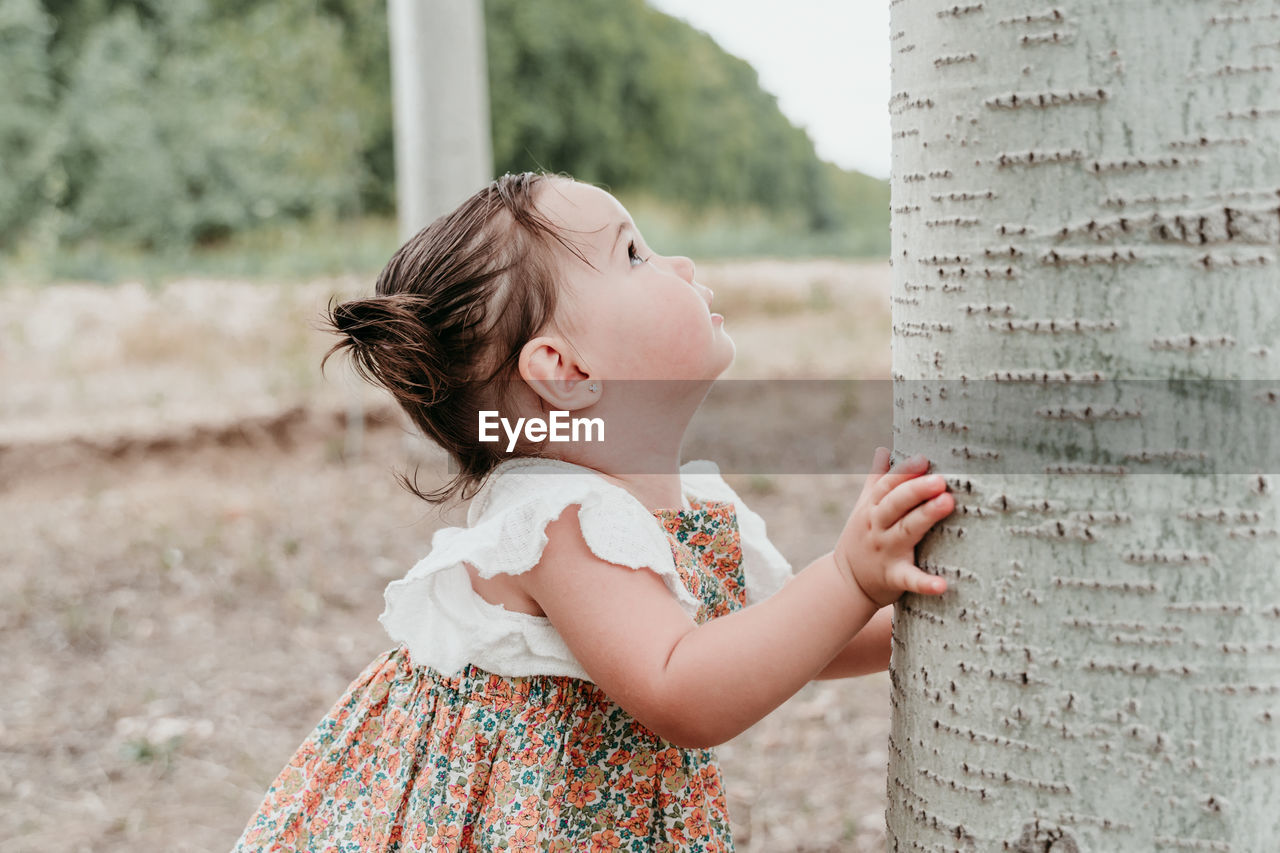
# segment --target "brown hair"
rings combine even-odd
[[[360,376],[389,391],[421,431],[448,452],[458,469],[452,480],[434,491],[423,491],[412,476],[399,475],[406,488],[423,499],[438,504],[456,496],[469,498],[503,457],[498,444],[478,442],[477,412],[509,405],[520,349],[550,323],[555,314],[557,293],[551,240],[582,256],[536,209],[534,195],[544,183],[564,177],[539,173],[506,174],[415,235],[398,250],[378,276],[374,297],[330,304],[326,320],[342,339],[327,352],[321,366],[336,352],[347,349]]]

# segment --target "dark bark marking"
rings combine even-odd
[[[940,56],[934,59],[934,67],[938,68],[972,62],[976,62],[978,58],[977,54],[971,52],[966,54],[948,55]]]
[[[1271,13],[1268,14],[1215,15],[1209,18],[1209,22],[1211,26],[1251,23],[1261,20],[1280,20],[1280,13]]]
[[[1007,168],[1015,166],[1035,166],[1082,161],[1085,156],[1084,152],[1072,149],[1057,151],[1031,151],[1015,153],[1002,153],[997,156],[996,163],[999,168]]]
[[[1219,77],[1237,76],[1249,74],[1264,73],[1269,73],[1275,70],[1273,66],[1265,64],[1259,65],[1255,65],[1249,66],[1237,66],[1227,65],[1219,68],[1212,72],[1212,76]]]
[[[940,18],[951,17],[960,17],[984,11],[984,3],[976,3],[963,6],[957,5],[949,9],[942,10],[936,13],[936,17]]]
[[[1012,853],[1079,853],[1079,847],[1074,838],[1061,827],[1047,823],[1043,823],[1038,819],[1024,825],[1019,838],[1012,842],[1006,842],[1004,848]]]
[[[1108,101],[1109,94],[1106,90],[1100,88],[1091,90],[1058,91],[1052,90],[1046,92],[1020,93],[1016,92],[988,99],[983,102],[988,108],[995,109],[1048,108],[1077,105],[1098,104]]]
[[[1193,335],[1177,336],[1154,338],[1149,345],[1151,349],[1161,351],[1171,351],[1175,350],[1191,352],[1214,348],[1228,348],[1236,346],[1236,341],[1232,336],[1224,335],[1210,337]]]
[[[1122,592],[1126,593],[1149,594],[1157,592],[1159,588],[1157,584],[1150,582],[1108,581],[1096,579],[1055,576],[1050,579],[1056,587],[1082,589],[1112,593]]]
[[[1028,332],[1046,334],[1110,332],[1120,328],[1118,322],[1113,320],[1091,320],[1076,318],[1061,318],[1057,319],[1009,320],[987,324],[989,329],[1005,333]]]
[[[1169,551],[1151,550],[1149,551],[1127,551],[1123,556],[1124,561],[1133,564],[1186,565],[1196,564],[1205,565],[1211,565],[1213,561],[1212,554],[1184,551]]]
[[[1054,8],[1046,12],[1001,19],[999,23],[1003,25],[1027,24],[1036,23],[1060,23],[1066,20],[1064,13],[1060,9]]]
[[[1051,46],[1071,44],[1075,41],[1075,32],[1062,32],[1054,31],[1049,33],[1039,34],[1031,34],[1022,36],[1018,43],[1023,47]]]
[[[1104,381],[1105,375],[1099,372],[1074,373],[1066,371],[1018,370],[994,371],[986,377],[999,382],[1026,382],[1046,384],[1052,382],[1071,382],[1096,383]]]
[[[1168,158],[1140,159],[1125,159],[1102,161],[1094,161],[1086,167],[1095,174],[1100,174],[1110,172],[1132,172],[1147,171],[1155,169],[1176,169],[1185,167],[1202,165],[1203,161],[1199,158],[1192,158],[1180,159],[1176,157]]]
[[[1100,265],[1118,265],[1135,263],[1142,259],[1130,248],[1123,252],[1117,250],[1110,253],[1102,252],[1073,252],[1054,250],[1050,250],[1040,257],[1040,264],[1061,268],[1076,264],[1081,266]],[[1093,231],[1097,226],[1096,222],[1090,221],[1094,228],[1087,229]]]
[[[1236,146],[1245,147],[1252,144],[1250,140],[1242,137],[1226,138],[1210,138],[1202,136],[1196,139],[1175,141],[1168,143],[1168,147],[1173,150],[1196,149],[1203,149],[1224,146]]]
[[[1238,112],[1234,111],[1228,111],[1218,116],[1220,118],[1226,120],[1249,120],[1254,121],[1262,119],[1280,118],[1280,108],[1264,108],[1260,109],[1255,107],[1245,111]]]
[[[989,201],[998,198],[997,194],[990,190],[983,192],[953,192],[945,194],[932,194],[930,199],[936,202],[949,201]]]
[[[1262,513],[1252,510],[1242,510],[1231,508],[1199,508],[1180,512],[1178,517],[1185,520],[1214,522],[1221,524],[1244,523],[1244,524],[1262,522]]]

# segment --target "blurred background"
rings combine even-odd
[[[392,106],[386,0],[172,0],[3,0],[0,14],[0,242],[5,280],[155,281],[171,274],[305,275],[376,269],[396,246]],[[888,254],[888,182],[821,160],[809,135],[788,119],[747,62],[727,53],[707,34],[638,0],[486,0],[484,10],[494,173],[543,168],[609,186],[634,210],[653,243],[705,259],[748,255],[874,257]],[[830,112],[852,112],[849,106],[828,95]]]
[[[329,299],[365,293],[398,244],[389,29],[386,0],[0,0],[0,510],[0,834],[6,850],[228,850],[277,771],[350,680],[388,643],[378,623],[382,587],[422,557],[434,530],[463,516],[421,504],[397,485],[393,473],[418,468],[424,482],[444,471],[440,455],[411,438],[395,410],[336,363],[321,375],[318,361],[331,342],[316,326]],[[740,352],[730,378],[883,379],[889,374],[887,14],[840,1],[779,4],[622,0],[485,0],[483,12],[493,171],[563,171],[616,192],[655,249],[693,257]],[[876,678],[814,685],[721,751],[739,850],[882,850],[887,682]],[[777,544],[797,567],[829,549],[860,486],[860,477],[734,475],[730,482],[766,519]],[[840,146],[844,134],[879,139],[855,151]],[[754,54],[761,71],[720,45]]]

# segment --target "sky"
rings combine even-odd
[[[881,178],[888,178],[890,165],[889,88],[889,2],[882,0],[649,0],[650,5],[687,22],[711,35],[723,49],[749,62],[758,72],[762,87],[777,97],[781,110],[797,125],[808,131],[821,158]]]

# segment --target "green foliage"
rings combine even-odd
[[[830,163],[820,164],[822,178],[829,190],[831,201],[843,231],[857,242],[857,248],[850,253],[863,256],[888,256],[890,249],[889,216],[890,202],[890,187],[888,181],[874,178],[858,172],[844,170]]]
[[[106,240],[173,253],[221,243],[236,234],[296,222],[391,214],[395,206],[386,0],[0,0],[0,205],[0,249],[12,249],[17,234],[58,256]],[[820,162],[806,133],[787,122],[748,64],[724,53],[711,38],[637,0],[485,0],[495,173],[533,169],[563,171],[669,208],[662,220],[702,233],[724,249],[772,242],[838,252],[887,252],[887,184]]]
[[[359,106],[364,172],[360,189],[363,209],[378,213],[393,213],[395,208],[395,182],[388,25],[386,14],[387,0],[323,0],[317,5],[342,27],[342,49],[364,88]]]
[[[312,12],[302,0],[261,4],[242,17],[215,20],[200,0],[166,3],[147,25],[134,8],[120,8],[90,30],[70,67],[58,124],[68,191],[61,204],[69,213],[64,235],[72,239],[107,232],[147,245],[180,245],[214,240],[269,220],[317,215],[336,216],[356,211],[362,174],[359,104],[369,94],[342,56],[341,28]]]
[[[51,71],[48,59],[48,48],[53,29],[52,22],[35,0],[0,0],[0,79],[5,82],[0,88],[0,249],[10,242],[18,227],[34,210],[42,206],[43,179],[52,158],[47,131],[54,107]]]
[[[752,66],[723,52],[710,37],[636,0],[485,0],[495,166],[499,172],[544,168],[623,191],[637,188],[694,206],[753,204],[775,211],[804,211],[813,227],[835,227],[840,219],[810,139],[781,114],[773,97],[761,89]]]

